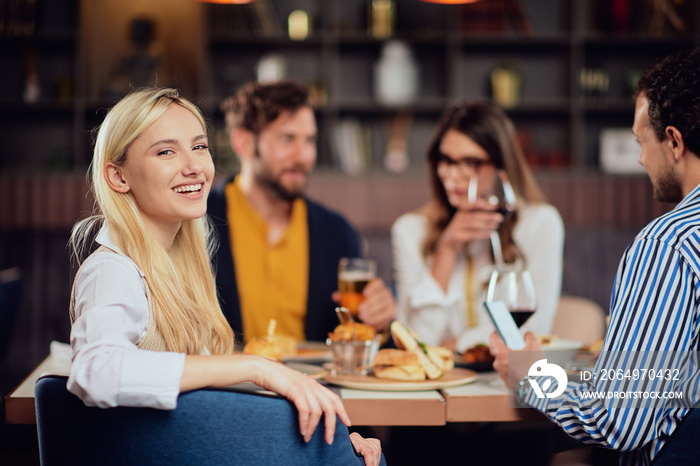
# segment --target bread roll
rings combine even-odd
[[[275,333],[273,337],[273,341],[274,345],[280,348],[284,356],[295,356],[297,353],[297,340],[293,337],[289,335],[280,333]]]
[[[411,365],[420,365],[420,362],[417,356],[413,353],[404,350],[387,348],[379,350],[375,356],[374,361],[374,366],[380,366]]]
[[[244,354],[250,354],[262,356],[272,360],[281,361],[283,356],[283,352],[278,346],[271,342],[265,337],[258,337],[250,340],[245,346],[243,350]]]
[[[374,362],[374,375],[379,378],[398,380],[425,380],[426,374],[421,365],[418,356],[414,353],[403,350],[395,349],[382,349],[375,355]]]
[[[420,365],[403,365],[401,366],[386,366],[374,367],[374,374],[377,378],[407,381],[418,381],[425,380],[426,376],[425,372]]]

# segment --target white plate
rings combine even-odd
[[[283,362],[312,362],[310,361],[326,362],[332,360],[332,353],[330,347],[327,346],[325,342],[305,341],[307,342],[299,342],[297,346],[297,354],[292,356],[283,356]]]
[[[316,365],[309,364],[298,362],[290,361],[285,361],[284,364],[289,367],[293,369],[303,373],[312,378],[319,379],[323,377],[327,373],[326,369]]]
[[[467,369],[455,368],[437,379],[432,380],[412,381],[406,381],[383,379],[378,378],[372,375],[363,376],[361,375],[333,375],[330,371],[322,378],[327,382],[343,387],[357,389],[381,391],[412,391],[431,390],[464,385],[475,381],[478,377],[475,372]]]
[[[576,354],[582,346],[582,343],[577,341],[558,338],[546,345],[542,345],[542,348],[549,363],[553,363],[565,368],[567,364],[575,358]]]

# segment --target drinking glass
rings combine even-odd
[[[530,274],[528,270],[520,269],[513,267],[501,267],[494,270],[491,276],[487,293],[487,301],[503,301],[509,310],[517,326],[520,327],[534,314],[536,307],[536,296],[533,282]]]
[[[495,170],[490,176],[485,173],[477,172],[471,175],[468,190],[468,202],[473,203],[480,199],[485,199],[491,205],[496,206],[496,210],[505,217],[515,212],[517,205],[517,197],[507,176],[505,170]]]
[[[480,199],[485,199],[490,204],[496,207],[496,211],[502,214],[505,222],[516,210],[518,201],[515,193],[505,171],[503,170],[496,170],[489,174],[485,173],[475,172],[470,178],[468,190],[468,202],[473,203]],[[502,249],[499,235],[497,231],[493,231],[490,236],[494,257],[494,261],[497,268],[504,265]]]
[[[338,289],[340,293],[340,306],[348,309],[356,320],[359,306],[364,300],[363,291],[367,284],[376,277],[376,263],[374,260],[361,258],[341,258],[339,262],[338,271]]]

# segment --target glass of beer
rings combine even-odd
[[[374,260],[361,258],[341,258],[339,262],[338,275],[338,287],[340,294],[340,306],[346,307],[355,318],[357,316],[359,305],[363,302],[364,298],[363,292],[368,282],[376,277],[376,263]]]

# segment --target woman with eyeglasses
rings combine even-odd
[[[428,149],[429,176],[432,194],[429,202],[419,210],[402,215],[391,227],[395,277],[398,297],[398,318],[414,329],[427,344],[446,346],[461,352],[480,343],[486,344],[493,328],[483,306],[490,276],[494,268],[494,255],[491,238],[492,232],[497,232],[504,263],[528,268],[532,277],[537,298],[537,311],[523,326],[523,330],[543,334],[550,333],[560,293],[564,232],[563,223],[557,210],[545,201],[525,160],[512,123],[500,109],[488,103],[462,102],[449,107],[440,119]],[[475,179],[481,185],[491,182],[498,173],[506,174],[518,201],[518,209],[504,217],[489,200],[477,198],[469,194],[470,180]]]

